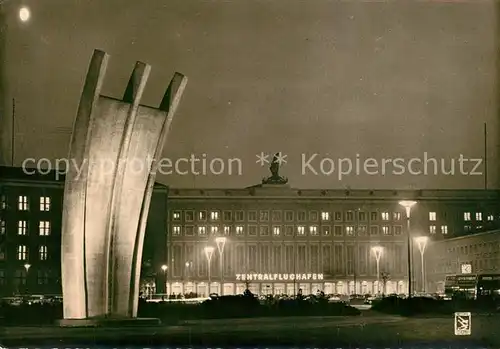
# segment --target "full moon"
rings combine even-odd
[[[30,16],[30,12],[28,8],[26,7],[22,7],[19,11],[19,17],[22,22],[25,22],[29,20]]]

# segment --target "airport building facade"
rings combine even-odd
[[[413,238],[427,236],[430,244],[453,237],[473,234],[499,227],[499,191],[466,190],[298,190],[284,184],[264,184],[242,189],[171,189],[169,194],[168,215],[168,259],[164,268],[165,288],[169,294],[196,293],[203,296],[211,293],[238,294],[248,287],[255,294],[296,294],[299,289],[305,294],[322,291],[328,294],[341,294],[408,293],[408,240],[405,209],[399,205],[400,200],[414,200],[418,203],[411,210],[410,229],[411,233],[412,285],[414,291],[422,289],[420,254]],[[377,267],[376,249],[382,247]],[[207,259],[206,247],[214,250]],[[225,237],[223,250],[220,245],[221,237]]]
[[[305,190],[295,189],[284,183],[265,184],[239,189],[171,189],[157,183],[152,199],[145,238],[142,275],[144,292],[176,294],[195,293],[200,295],[241,293],[246,287],[258,294],[296,294],[300,288],[304,294],[322,291],[328,294],[406,293],[408,289],[408,243],[405,210],[398,204],[400,200],[414,200],[418,203],[411,209],[410,230],[412,237],[427,236],[431,245],[450,238],[481,236],[475,234],[498,228],[500,221],[499,190]],[[0,296],[10,296],[17,294],[60,294],[61,230],[64,176],[57,177],[54,172],[27,174],[21,168],[0,167]],[[419,290],[419,250],[412,244],[413,290]],[[223,250],[217,250],[217,238],[226,238]],[[206,246],[214,248],[209,264],[205,250]],[[374,248],[380,248],[378,264]]]

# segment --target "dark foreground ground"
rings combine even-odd
[[[472,315],[472,336],[454,336],[454,316],[408,318],[380,314],[365,310],[361,316],[264,318],[204,320],[183,321],[177,324],[145,328],[61,328],[53,326],[37,327],[9,327],[0,329],[0,344],[6,348],[23,347],[59,347],[120,346],[150,348],[154,346],[169,347],[175,346],[196,347],[241,347],[245,346],[258,347],[282,346],[384,348],[392,347],[405,348],[409,347],[430,348],[500,348],[500,315]]]

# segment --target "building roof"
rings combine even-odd
[[[427,190],[386,190],[364,189],[300,189],[292,188],[286,184],[282,185],[271,185],[261,184],[247,188],[233,189],[203,189],[181,188],[170,188],[169,196],[173,198],[212,198],[243,197],[265,197],[274,198],[287,197],[300,198],[372,200],[401,200],[405,199],[424,200],[500,200],[500,190],[449,190],[445,189]]]

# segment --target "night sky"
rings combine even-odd
[[[281,151],[289,156],[281,172],[298,188],[483,188],[483,176],[387,175],[350,174],[339,180],[336,172],[332,175],[301,175],[301,154],[319,153],[318,158],[366,157],[385,158],[423,158],[425,152],[436,158],[482,158],[484,150],[483,123],[488,125],[489,185],[498,189],[498,134],[496,6],[493,1],[473,1],[466,3],[419,1],[368,2],[364,1],[287,1],[97,0],[48,0],[26,1],[10,0],[8,15],[9,28],[6,46],[9,114],[12,97],[16,100],[17,137],[16,162],[19,166],[25,157],[52,158],[67,157],[70,134],[86,72],[93,49],[102,49],[111,55],[103,94],[120,98],[136,60],[152,64],[152,70],[142,104],[157,106],[174,72],[179,71],[190,79],[173,124],[163,156],[174,159],[191,155],[241,159],[244,173],[222,176],[159,176],[158,181],[178,187],[242,187],[258,183],[269,171],[255,163],[257,153]],[[10,119],[2,120],[2,141],[4,164],[10,151]],[[23,3],[31,8],[32,16],[29,22],[21,23],[16,19],[15,5]]]

